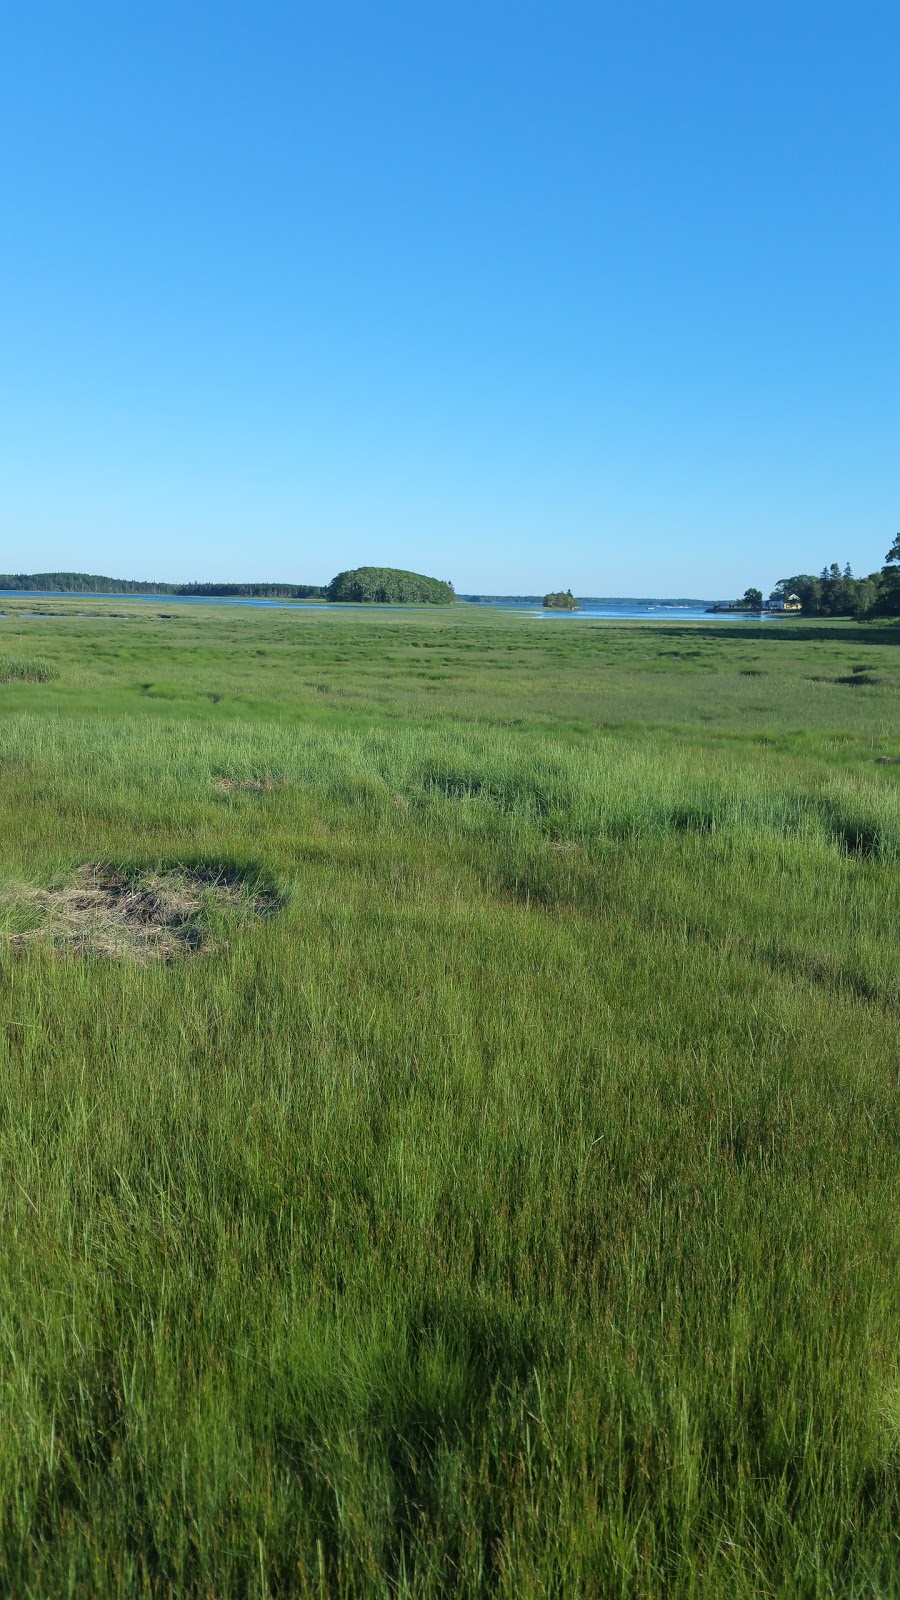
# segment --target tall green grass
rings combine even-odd
[[[0,1586],[12,1595],[383,1596],[892,1596],[898,1586],[897,1101],[900,743],[892,635],[875,630],[606,628],[491,616],[399,619],[215,612],[172,624],[137,606],[127,620],[57,617],[29,621],[58,678],[0,689],[0,926],[13,927],[17,893],[67,882],[82,863],[254,871],[279,890],[277,915],[223,922],[214,952],[168,966],[0,947],[0,1193]],[[886,682],[853,689],[820,681],[823,660],[834,678],[862,663]],[[444,678],[413,678],[409,660],[445,656]]]

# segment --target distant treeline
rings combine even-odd
[[[193,583],[180,586],[170,592],[184,596],[286,598],[301,599],[326,598],[325,586],[278,583],[240,584]]]
[[[0,575],[0,589],[10,591],[40,591],[66,593],[124,593],[169,594],[177,592],[172,584],[115,579],[106,576],[81,573],[56,572],[58,573],[12,574]]]
[[[83,573],[0,574],[0,590],[21,592],[36,591],[67,593],[133,594],[226,597],[292,598],[297,599],[324,598],[325,590],[323,586],[280,583],[191,583],[178,585],[171,583],[120,579]]]
[[[364,567],[338,573],[328,586],[282,583],[234,583],[196,582],[181,584],[111,578],[104,575],[73,573],[0,574],[0,591],[114,595],[131,594],[209,598],[237,598],[320,599],[336,602],[367,603],[423,603],[452,604],[456,599],[452,584],[423,575],[392,568]]]

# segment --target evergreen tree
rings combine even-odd
[[[894,617],[900,616],[900,532],[898,532],[891,547],[887,553],[880,577],[880,590],[878,598],[873,609],[875,614]]]

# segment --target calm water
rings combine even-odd
[[[695,622],[700,621],[773,621],[779,618],[738,612],[710,613],[701,606],[676,605],[659,602],[610,601],[594,605],[586,605],[576,613],[546,610],[531,602],[496,601],[494,609],[521,613],[536,620],[564,621],[573,622],[592,619]],[[248,597],[225,597],[137,594],[61,593],[57,591],[0,591],[0,599],[27,599],[51,601],[104,599],[122,604],[141,603],[163,606],[186,605],[222,605],[260,608],[330,610],[324,602]],[[406,610],[404,606],[385,605],[379,609]],[[369,610],[369,606],[360,605],[354,609]]]
[[[675,605],[663,603],[619,602],[610,601],[602,604],[584,606],[577,612],[549,610],[525,603],[498,603],[497,609],[522,612],[540,620],[569,621],[600,619],[697,622],[778,620],[764,615],[735,612],[710,613],[702,606]]]

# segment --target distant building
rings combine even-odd
[[[796,594],[792,593],[786,596],[778,595],[772,595],[766,603],[766,609],[771,612],[800,612],[802,608],[802,602]]]

